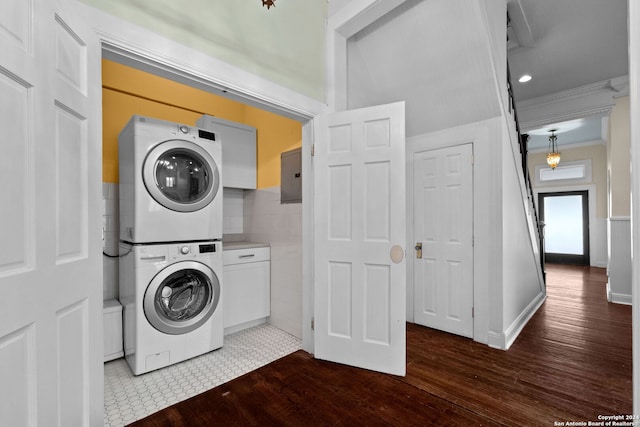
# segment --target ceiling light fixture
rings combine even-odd
[[[527,74],[525,74],[521,76],[518,81],[521,83],[524,83],[530,81],[532,78],[532,76]]]
[[[549,137],[549,151],[546,158],[549,166],[554,170],[560,161],[560,154],[557,148],[557,136],[555,135],[556,129],[550,129],[551,134]]]
[[[275,7],[275,0],[260,0],[262,1],[262,5],[267,7],[267,9],[270,9],[271,6]]]

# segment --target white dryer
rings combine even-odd
[[[221,142],[213,132],[175,123],[134,115],[119,134],[119,179],[120,241],[134,243],[180,242],[222,239],[222,229]]]
[[[222,255],[222,243],[215,241],[191,243],[174,243],[147,245],[120,244],[120,264],[119,283],[120,301],[123,306],[123,324],[125,357],[134,375],[146,373],[214,350],[223,346],[222,287],[223,268]]]

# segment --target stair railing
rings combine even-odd
[[[509,110],[513,117],[518,138],[522,166],[525,184],[530,204],[533,214],[533,219],[535,223],[538,234],[538,239],[540,258],[540,265],[544,280],[546,281],[544,246],[544,224],[539,220],[535,202],[527,160],[528,154],[528,149],[527,144],[529,136],[521,133],[513,92],[512,83],[509,66],[507,63],[507,83],[509,99]]]

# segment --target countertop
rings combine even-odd
[[[266,247],[270,247],[269,243],[255,242],[242,241],[230,242],[223,242],[223,251],[227,250],[248,249]]]

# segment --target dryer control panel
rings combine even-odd
[[[171,249],[171,258],[174,260],[179,259],[198,258],[204,256],[209,256],[213,253],[220,252],[219,243],[213,242],[209,243],[178,243]]]

